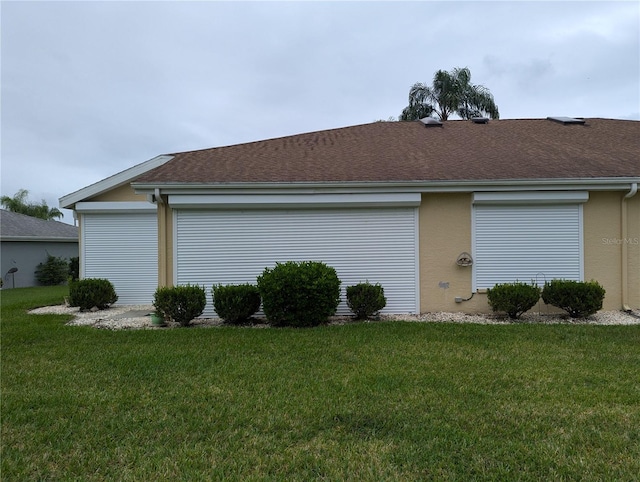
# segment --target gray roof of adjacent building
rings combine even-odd
[[[38,241],[61,242],[78,242],[78,227],[57,221],[41,219],[2,209],[0,212],[0,240],[5,241]]]

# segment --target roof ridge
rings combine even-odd
[[[260,143],[282,140],[297,137],[316,134],[333,132],[367,126],[381,124],[397,124],[419,122],[417,121],[372,121],[372,122],[346,126],[302,132],[295,134],[291,134],[267,138],[246,142],[242,142],[231,144],[210,147],[206,148],[183,151],[163,154],[169,156],[174,156],[201,152],[219,149],[231,148],[239,146],[248,146]]]
[[[233,145],[176,153],[170,161],[137,178],[136,185],[153,186],[204,184],[324,183],[438,181],[536,179],[640,177],[640,166],[637,161],[640,150],[640,122],[591,118],[585,125],[567,126],[544,119],[503,119],[481,124],[463,120],[444,121],[442,129],[427,128],[420,121],[376,122],[309,132]]]

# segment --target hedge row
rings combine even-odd
[[[234,324],[248,323],[261,306],[268,323],[274,326],[316,326],[327,322],[329,317],[335,314],[340,300],[340,282],[335,269],[321,262],[306,261],[302,262],[289,261],[285,263],[276,263],[275,267],[265,269],[257,279],[257,284],[222,285],[218,284],[212,287],[213,306],[218,315],[227,323]],[[185,326],[202,313],[206,304],[204,288],[188,285],[182,286],[158,288],[154,296],[154,306],[157,314],[167,321],[176,321]],[[383,287],[378,284],[373,285],[367,282],[347,287],[347,303],[357,319],[364,319],[372,316],[386,306]]]
[[[225,322],[232,324],[246,323],[262,307],[269,324],[276,326],[316,326],[325,322],[336,312],[340,299],[340,282],[335,269],[321,262],[291,262],[277,263],[274,268],[266,268],[257,279],[257,286],[249,284],[231,285],[213,285],[212,290],[214,309]],[[199,286],[187,284],[173,287],[160,287],[155,291],[153,303],[157,315],[165,321],[173,321],[185,326],[203,313],[206,305],[205,289]],[[78,306],[82,311],[94,308],[103,309],[116,302],[118,298],[112,283],[105,279],[70,280],[70,306]],[[382,285],[367,282],[347,287],[347,303],[357,319],[363,319],[373,316],[387,304]]]
[[[213,286],[214,309],[222,319],[230,323],[240,323],[245,322],[258,311],[261,304],[268,323],[274,326],[316,326],[327,322],[329,317],[335,314],[340,301],[340,282],[335,269],[321,262],[306,261],[300,262],[289,261],[284,263],[276,263],[275,268],[266,268],[257,279],[257,285]],[[374,315],[386,305],[383,288],[379,284],[373,285],[367,282],[347,287],[347,304],[358,319],[363,319]]]
[[[602,308],[605,292],[604,288],[596,281],[583,282],[557,279],[545,283],[542,290],[534,284],[527,284],[518,282],[512,283],[498,284],[487,290],[488,300],[490,306],[494,312],[501,311],[506,312],[510,318],[516,319],[535,305],[541,297],[545,303],[559,308],[565,311],[573,318],[582,318],[592,315]]]
[[[257,279],[257,286],[249,284],[233,285],[213,285],[212,292],[215,310],[225,322],[233,324],[245,323],[259,310],[261,303],[268,323],[275,326],[316,326],[325,322],[336,312],[340,299],[340,281],[334,268],[320,262],[278,262],[274,268],[266,268]],[[604,288],[595,281],[583,282],[568,280],[554,280],[545,283],[542,291],[537,285],[517,282],[496,285],[487,291],[489,304],[494,312],[502,311],[515,320],[535,305],[541,297],[545,303],[565,310],[573,319],[590,316],[602,308],[605,292]],[[166,320],[175,321],[185,326],[202,314],[206,305],[206,299],[204,287],[188,285],[158,288],[154,295],[154,306],[157,314]],[[84,310],[95,308],[103,309],[116,302],[118,298],[112,283],[105,279],[90,279],[69,281],[69,304]],[[382,285],[365,282],[346,288],[347,304],[357,319],[365,319],[374,315],[387,305]]]

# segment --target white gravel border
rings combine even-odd
[[[380,315],[369,322],[382,321],[441,322],[488,324],[534,323],[551,324],[626,325],[640,325],[640,310],[635,310],[631,313],[620,311],[601,311],[585,319],[572,319],[565,315],[559,314],[551,314],[529,313],[525,314],[518,320],[514,321],[505,316],[495,315],[472,314],[444,312],[425,313],[417,315],[411,314]],[[120,305],[93,312],[80,312],[78,308],[69,307],[65,305],[43,307],[31,310],[30,314],[73,314],[75,318],[66,324],[73,326],[90,326],[101,329],[164,329],[180,326],[176,323],[171,323],[164,327],[152,326],[150,314],[153,310],[153,305]],[[192,326],[210,327],[223,326],[222,320],[218,318],[204,318],[191,321]],[[349,323],[354,321],[352,317],[343,316],[330,318],[330,324],[337,325]],[[122,316],[131,311],[146,312],[145,316],[129,317]],[[249,326],[257,328],[269,327],[266,323],[258,323]]]

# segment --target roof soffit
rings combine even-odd
[[[89,198],[94,197],[132,181],[145,173],[162,165],[171,160],[173,156],[169,155],[161,155],[125,170],[60,198],[59,203],[61,208],[72,209],[75,204]]]

